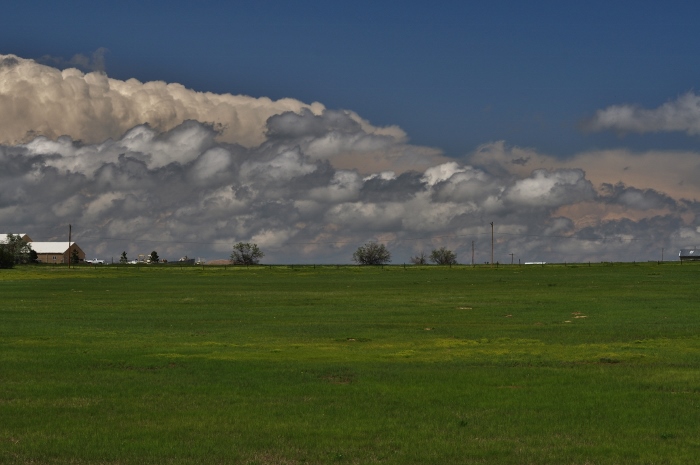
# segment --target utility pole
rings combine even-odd
[[[492,222],[490,223],[491,227],[491,267],[493,267],[494,259],[494,223]]]
[[[70,250],[71,244],[71,240],[72,226],[73,225],[69,224],[69,232],[68,251],[68,267],[70,270],[71,260],[71,248]]]
[[[661,253],[662,251],[661,256],[661,262],[665,261],[664,260],[664,248],[662,248]]]
[[[474,241],[472,241],[472,256],[471,263],[473,267],[474,265],[474,257],[475,259],[474,250]]]
[[[510,253],[509,255],[511,255],[511,265],[513,265],[514,261],[514,253]]]

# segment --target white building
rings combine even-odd
[[[37,253],[37,257],[41,263],[68,263],[69,258],[73,251],[76,250],[78,257],[81,262],[85,260],[85,254],[79,246],[75,242],[71,242],[69,247],[67,240],[60,242],[29,242],[32,249]]]

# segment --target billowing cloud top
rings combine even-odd
[[[700,241],[695,183],[679,186],[671,167],[665,176],[656,167],[664,154],[632,154],[621,151],[586,153],[565,161],[501,143],[488,143],[464,160],[448,160],[436,149],[409,144],[399,127],[377,128],[350,111],[326,109],[320,104],[193,92],[175,84],[112,80],[104,74],[55,69],[13,56],[0,56],[0,222],[7,231],[22,230],[37,240],[62,239],[68,224],[73,224],[74,238],[89,255],[118,257],[123,249],[131,256],[153,250],[170,259],[185,255],[225,259],[236,241],[258,242],[270,262],[347,263],[356,247],[371,239],[386,242],[399,264],[418,252],[445,245],[457,252],[460,262],[470,262],[472,240],[476,242],[476,262],[490,259],[490,221],[496,225],[496,260],[509,262],[511,253],[524,261],[638,260],[656,258],[661,247],[678,247]],[[694,180],[697,154],[671,154]]]
[[[271,116],[287,112],[299,113],[303,109],[317,115],[323,113],[324,107],[321,103],[306,104],[294,99],[273,100],[246,96],[192,91],[179,84],[160,82],[143,83],[133,79],[122,81],[110,78],[104,72],[96,71],[85,74],[75,68],[60,70],[12,55],[0,55],[0,107],[4,110],[0,117],[0,143],[19,143],[40,135],[54,139],[65,134],[90,144],[110,138],[117,138],[136,125],[147,123],[158,132],[167,131],[186,120],[195,120],[212,124],[219,129],[218,140],[235,143],[248,147],[258,145],[265,140],[266,122]],[[396,127],[375,128],[352,112],[346,112],[349,118],[367,133],[390,136],[402,142],[406,134]]]

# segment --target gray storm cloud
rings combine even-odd
[[[12,56],[0,57],[0,165],[0,225],[9,232],[23,231],[37,240],[63,239],[69,223],[73,225],[74,237],[89,255],[117,256],[125,249],[130,257],[156,249],[163,258],[177,258],[184,255],[226,259],[236,241],[254,241],[262,247],[270,263],[348,263],[355,248],[369,240],[381,240],[392,250],[395,263],[407,262],[412,254],[442,246],[453,248],[462,264],[471,260],[471,242],[476,242],[478,264],[490,258],[490,221],[496,225],[496,261],[509,262],[511,253],[525,261],[643,260],[656,257],[656,250],[700,242],[699,207],[691,188],[672,192],[673,172],[651,184],[652,167],[667,154],[585,153],[566,161],[499,143],[487,144],[463,160],[449,160],[434,148],[411,145],[398,127],[376,128],[351,111],[328,109],[295,101],[197,93],[175,84],[112,80],[102,73],[83,73],[74,69],[59,70]],[[693,154],[675,154],[692,177]],[[602,162],[613,169],[595,171]],[[633,161],[644,162],[628,169]]]
[[[700,134],[700,97],[691,91],[682,95],[675,100],[667,102],[654,109],[646,109],[636,105],[624,104],[611,106],[597,111],[595,116],[583,123],[584,129],[591,131],[614,131],[620,133],[684,132],[690,135]]]

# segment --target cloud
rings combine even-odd
[[[0,222],[8,232],[23,230],[37,240],[63,240],[69,223],[73,225],[74,238],[89,255],[118,257],[123,249],[132,257],[155,249],[164,258],[192,257],[227,258],[235,241],[258,242],[270,263],[348,263],[355,248],[371,239],[385,242],[399,264],[421,250],[444,246],[454,249],[460,262],[470,262],[473,240],[478,264],[490,259],[491,222],[495,224],[496,260],[509,263],[512,254],[523,261],[647,260],[656,258],[661,246],[668,250],[700,242],[700,189],[694,181],[700,176],[697,152],[635,152],[620,150],[583,152],[565,160],[502,142],[487,144],[461,160],[447,159],[437,149],[412,145],[399,127],[376,128],[352,111],[326,109],[319,104],[197,93],[172,84],[112,80],[104,74],[54,69],[12,56],[0,57],[0,115],[12,128],[0,127],[4,142],[0,146]],[[11,132],[22,135],[21,141],[12,141]],[[19,112],[18,101],[28,103]],[[235,114],[236,118],[210,118]]]
[[[15,144],[32,141],[41,135],[52,142],[66,135],[72,140],[95,145],[109,139],[130,140],[133,151],[139,152],[140,144],[150,144],[144,137],[151,135],[142,128],[147,126],[158,134],[167,132],[189,120],[206,123],[215,131],[212,136],[216,141],[240,145],[247,148],[255,147],[269,140],[282,145],[292,143],[299,145],[310,158],[330,161],[336,167],[368,173],[384,170],[405,171],[425,168],[445,159],[438,149],[408,145],[406,134],[396,126],[376,127],[350,110],[328,110],[320,103],[307,104],[290,98],[277,100],[239,95],[196,92],[176,83],[125,81],[109,78],[102,70],[85,73],[79,69],[100,68],[105,50],[99,49],[90,59],[79,54],[67,61],[45,56],[42,61],[65,69],[61,70],[12,55],[0,55],[0,144]],[[166,159],[158,147],[149,145],[149,153],[143,155],[163,164]],[[177,148],[180,156],[188,158],[188,147]],[[178,131],[183,143],[189,143],[189,136]]]
[[[581,170],[561,170],[550,171],[543,169],[537,169],[527,178],[518,180],[506,190],[504,196],[506,200],[520,207],[550,208],[589,200],[595,197],[595,192],[591,183],[585,179],[585,173]]]
[[[271,116],[267,122],[267,139],[283,146],[298,147],[309,157],[314,160],[328,160],[335,168],[356,170],[361,173],[372,174],[381,171],[392,170],[400,173],[412,170],[421,170],[433,165],[447,160],[440,151],[433,148],[423,147],[408,144],[405,133],[396,127],[377,129],[351,111],[325,110],[318,115],[305,108],[297,113],[289,112]]]
[[[83,72],[74,67],[61,70],[12,55],[0,55],[0,106],[4,109],[0,118],[0,142],[5,144],[26,141],[38,135],[54,139],[65,134],[88,143],[96,143],[111,138],[119,138],[128,130],[138,125],[147,123],[158,132],[167,131],[189,119],[211,123],[220,128],[219,140],[249,146],[257,145],[265,141],[266,121],[271,116],[289,111],[298,112],[305,108],[317,114],[321,113],[325,107],[317,103],[308,105],[293,99],[272,100],[238,95],[197,92],[187,89],[183,85],[158,82],[142,83],[134,79],[123,81],[110,78],[101,71]],[[64,67],[71,64],[79,65],[85,61],[78,55],[67,62],[45,56],[42,61]],[[99,62],[98,57],[93,56],[91,63]],[[378,133],[391,131],[377,128]]]
[[[669,210],[675,210],[678,204],[675,200],[653,189],[640,189],[626,186],[621,183],[615,185],[605,184],[601,187],[605,201],[611,204],[617,204],[629,208],[643,211],[668,209]]]
[[[596,187],[605,184],[615,185],[619,183],[644,189],[649,188],[677,199],[700,199],[700,185],[695,181],[700,175],[700,153],[688,151],[653,150],[641,152],[635,152],[625,149],[585,151],[564,159],[539,153],[534,150],[508,146],[504,141],[481,145],[469,158],[469,162],[501,177],[514,176],[525,177],[535,170],[543,168],[548,170],[567,169],[579,169],[585,171],[586,178]],[[518,161],[522,159],[528,159],[523,163]]]
[[[591,132],[606,131],[610,130],[619,133],[633,133],[684,132],[690,135],[700,134],[700,97],[692,91],[682,95],[675,100],[667,102],[655,109],[646,109],[636,105],[624,104],[611,106],[596,112],[595,116],[583,122],[583,128]]]

